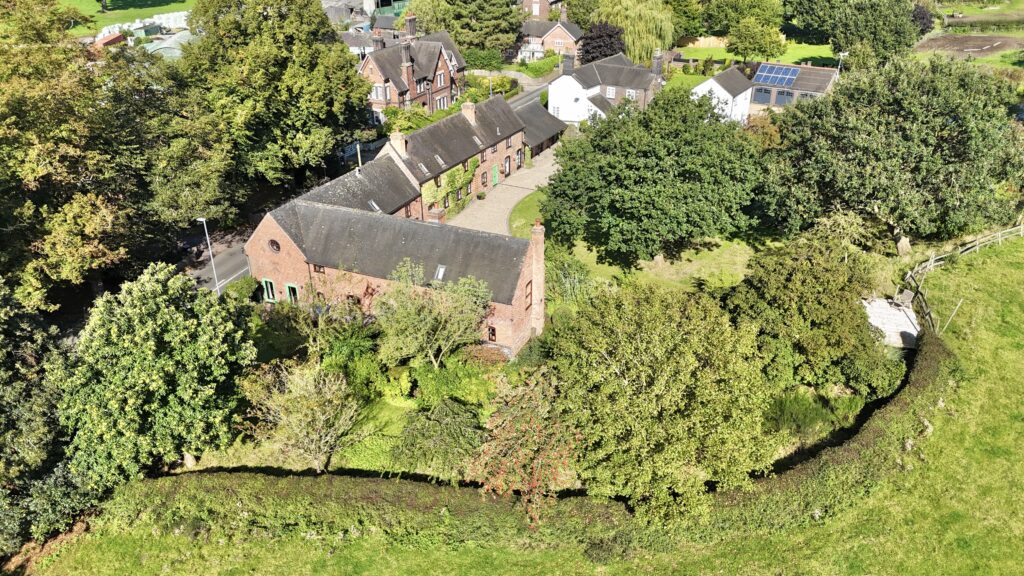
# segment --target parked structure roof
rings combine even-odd
[[[566,124],[552,114],[538,101],[535,100],[514,110],[524,125],[524,140],[527,146],[533,147],[561,133],[567,128]]]

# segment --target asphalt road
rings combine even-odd
[[[216,253],[214,260],[217,279],[221,290],[231,282],[249,275],[248,261],[242,250],[243,242],[239,241],[226,247],[214,245],[214,249]],[[192,272],[192,276],[196,279],[199,286],[207,288],[213,291],[217,290],[214,280],[213,266],[209,263],[208,254],[204,254],[204,266]]]

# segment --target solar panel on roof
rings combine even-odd
[[[777,65],[762,65],[759,69],[754,78],[754,83],[764,84],[772,86],[780,86],[791,87],[794,83],[800,71],[800,68]]]

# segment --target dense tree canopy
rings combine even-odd
[[[72,470],[95,488],[105,489],[143,473],[153,466],[179,460],[184,452],[198,453],[211,446],[222,445],[230,439],[230,418],[234,407],[233,378],[255,358],[255,350],[244,329],[243,313],[231,300],[220,301],[210,290],[196,290],[195,281],[177,273],[170,265],[154,264],[137,280],[124,284],[119,294],[106,294],[98,300],[70,358],[56,366],[47,374],[65,390],[59,406],[60,420],[72,436],[68,447]]]
[[[704,30],[704,25],[703,21],[704,13],[704,8],[702,4],[699,0],[666,0],[666,3],[672,12],[673,20],[673,33],[676,38],[700,36]]]
[[[788,0],[787,6],[793,22],[811,36],[811,40],[831,42],[835,53],[849,51],[859,42],[866,42],[881,60],[907,52],[919,36],[920,27],[912,18],[913,4],[907,0]]]
[[[580,239],[597,252],[599,260],[630,268],[660,254],[672,256],[702,240],[741,230],[749,223],[742,210],[750,201],[758,179],[758,148],[737,124],[719,122],[711,103],[706,99],[694,101],[686,91],[663,92],[646,110],[620,109],[584,130],[584,137],[566,142],[555,152],[561,167],[551,180],[541,212],[553,238],[569,246]]]
[[[596,9],[600,0],[563,0],[569,20],[575,23],[584,30],[596,22],[592,19],[593,13]]]
[[[870,324],[861,301],[873,287],[870,266],[864,254],[857,249],[833,237],[833,233],[817,233],[757,254],[750,262],[748,275],[728,298],[730,307],[741,323],[756,325],[760,331],[759,346],[766,362],[765,375],[774,385],[786,388],[806,386],[829,398],[855,394],[867,400],[887,396],[895,390],[902,378],[903,366],[901,360],[889,358]]]
[[[462,49],[483,49],[508,50],[515,44],[525,15],[520,6],[507,0],[414,0],[410,3],[409,11],[417,15],[417,24],[423,23],[428,31],[447,30]]]
[[[624,29],[623,38],[626,44],[627,56],[635,62],[643,64],[651,62],[654,51],[670,47],[676,38],[673,28],[673,12],[660,0],[600,0],[591,18],[591,22],[602,22]]]
[[[647,520],[700,510],[709,481],[722,490],[748,485],[750,471],[767,469],[773,458],[778,438],[764,430],[763,417],[775,388],[762,377],[753,330],[737,330],[719,304],[708,296],[629,282],[621,290],[602,292],[570,323],[559,325],[553,363],[558,380],[557,407],[571,425],[584,432],[580,438],[580,474],[590,494],[625,497]]]
[[[775,168],[764,196],[768,216],[793,231],[830,209],[847,209],[877,219],[906,235],[952,237],[1010,217],[1020,197],[1024,150],[1021,129],[1008,118],[1008,106],[1012,99],[1012,87],[1006,82],[967,63],[936,58],[925,63],[899,59],[880,69],[846,73],[828,97],[802,102],[775,117],[781,141],[772,164]]]
[[[623,30],[618,27],[603,23],[597,23],[592,25],[580,41],[579,56],[581,64],[587,64],[620,53],[625,53],[626,47],[623,38]]]
[[[714,34],[723,35],[730,35],[732,28],[746,18],[751,18],[763,25],[778,30],[782,23],[783,15],[783,6],[781,0],[710,0],[705,8],[704,15],[708,31]]]

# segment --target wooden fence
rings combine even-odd
[[[940,331],[932,310],[927,301],[926,293],[923,288],[924,278],[928,273],[952,260],[976,251],[983,247],[995,244],[1002,244],[1004,240],[1015,238],[1024,237],[1024,223],[1010,228],[989,234],[962,245],[950,252],[939,255],[934,255],[917,265],[906,274],[903,280],[906,291],[912,291],[912,296],[900,299],[909,300],[918,310],[926,325],[934,334]]]

